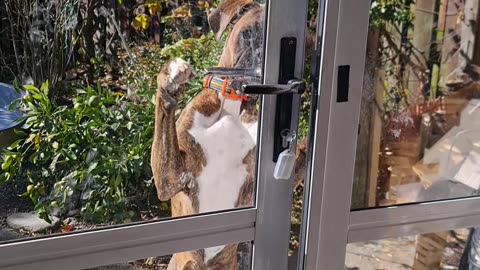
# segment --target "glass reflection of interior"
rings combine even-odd
[[[358,138],[352,205],[352,209],[455,198],[476,195],[480,186],[480,30],[477,22],[479,13],[479,0],[454,1],[450,0],[386,1],[374,0],[370,10],[370,28],[368,34],[367,55]]]
[[[380,269],[397,270],[445,270],[449,269],[464,270],[476,270],[480,269],[480,227],[476,227],[471,229],[462,229],[418,235],[348,244],[345,263],[346,269],[353,270],[376,270]]]

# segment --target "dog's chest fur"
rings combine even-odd
[[[245,181],[248,174],[247,167],[244,163],[244,159],[248,152],[255,146],[256,140],[256,122],[248,124],[241,122],[238,113],[240,109],[241,102],[228,100],[224,100],[222,108],[217,112],[207,117],[199,112],[194,113],[192,127],[187,131],[192,135],[203,150],[206,160],[206,164],[197,178],[198,188],[198,208],[199,213],[224,210],[233,209],[238,199],[239,193]]]
[[[200,145],[206,159],[206,163],[196,180],[198,185],[198,209],[199,213],[226,210],[235,208],[242,187],[245,183],[249,173],[244,160],[251,149],[255,147],[257,136],[257,122],[247,123],[241,123],[239,114],[241,102],[224,99],[220,110],[213,114],[207,117],[199,112],[194,113],[192,126],[188,131]],[[204,249],[204,259],[205,263],[217,255],[225,246],[218,246]]]

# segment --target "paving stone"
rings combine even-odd
[[[346,263],[345,262],[347,269],[372,270],[384,269],[393,270],[411,270],[415,256],[415,237],[401,237],[399,238],[350,244],[347,246]]]
[[[44,220],[39,218],[33,213],[16,213],[7,217],[6,221],[9,227],[14,229],[18,229],[25,230],[31,232],[38,232],[43,231],[50,228],[58,223],[59,219],[55,217],[51,217],[52,223],[50,224]]]

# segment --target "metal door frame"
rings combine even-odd
[[[274,180],[273,175],[273,130],[275,115],[275,96],[264,96],[261,101],[263,109],[259,121],[260,134],[258,146],[256,201],[255,207],[189,217],[147,222],[119,227],[103,228],[97,230],[16,241],[0,245],[0,268],[12,270],[29,269],[66,269],[80,269],[125,262],[132,260],[221,245],[242,242],[254,241],[253,269],[272,270],[287,269],[287,262],[289,243],[290,216],[292,197],[292,180]],[[273,84],[278,83],[280,40],[284,37],[297,37],[297,48],[295,77],[301,78],[303,69],[307,9],[308,1],[274,0],[266,0],[266,41],[264,83]],[[294,98],[291,128],[297,129],[300,103],[299,98]]]
[[[304,251],[300,256],[301,263],[298,269],[344,269],[346,249],[348,243],[435,232],[475,226],[480,224],[480,197],[464,198],[363,210],[351,211],[351,197],[353,185],[356,147],[365,62],[369,15],[370,0],[319,0],[321,7],[318,25],[317,42],[321,51],[321,57],[318,93],[318,107],[314,111],[314,117],[311,124],[315,129],[312,136],[313,146],[311,157],[311,166],[307,169],[312,178],[306,184],[307,190],[304,205],[309,205],[303,216],[305,230],[303,240]],[[349,93],[348,102],[337,103],[337,72],[340,65],[350,65]]]

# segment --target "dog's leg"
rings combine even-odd
[[[157,83],[158,87],[156,95],[154,136],[151,154],[152,171],[159,199],[163,201],[168,200],[184,187],[185,184],[192,180],[193,176],[185,170],[185,154],[179,148],[175,119],[175,111],[178,99],[183,86],[189,80],[193,73],[187,63],[180,59],[175,59],[168,62],[162,69],[157,79]]]
[[[297,144],[296,151],[296,159],[294,171],[294,176],[293,189],[295,190],[300,184],[303,180],[304,179],[306,162],[307,140],[305,139],[301,141],[300,140]]]
[[[183,270],[202,270],[206,268],[202,268],[194,261],[190,261],[184,266]]]
[[[169,264],[167,270],[206,270],[207,266],[203,262],[201,257],[198,252],[199,251],[187,251],[189,252],[185,252],[177,253],[173,255]]]

